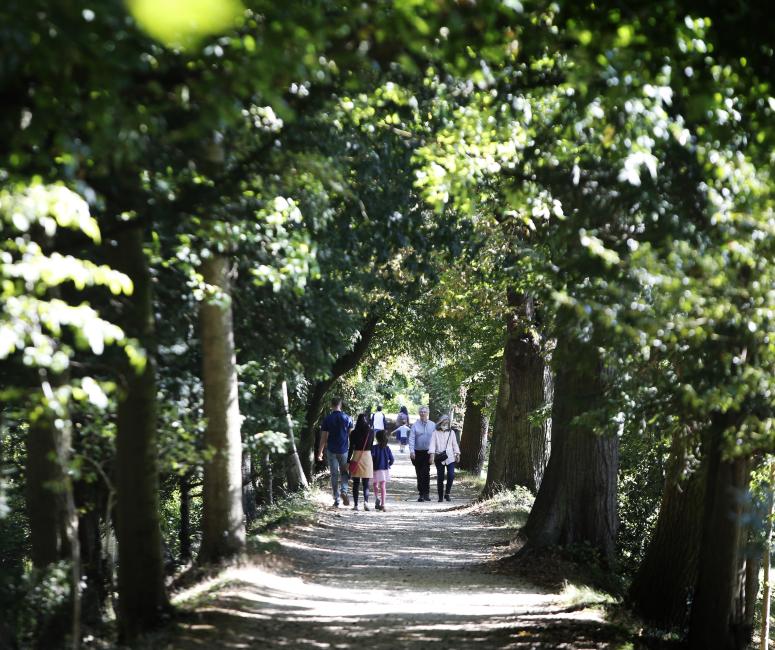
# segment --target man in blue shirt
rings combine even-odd
[[[354,427],[353,422],[349,415],[342,411],[342,398],[333,398],[331,402],[331,412],[322,422],[320,444],[317,459],[322,462],[324,448],[326,449],[334,501],[333,507],[339,507],[339,501],[340,495],[344,506],[349,505],[348,488],[349,475],[348,466],[349,434]]]
[[[429,464],[430,455],[428,451],[431,439],[436,426],[434,422],[429,420],[429,408],[424,406],[419,409],[419,419],[414,422],[409,433],[409,447],[411,459],[415,467],[419,496],[418,501],[430,501],[429,493],[430,487]]]

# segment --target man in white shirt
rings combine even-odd
[[[372,414],[371,419],[371,424],[373,430],[374,428],[375,433],[385,429],[386,422],[384,413],[382,411],[382,406],[378,404],[376,412]]]
[[[430,489],[429,456],[428,449],[437,424],[429,420],[429,408],[424,406],[419,409],[419,417],[411,427],[409,435],[409,443],[410,457],[414,463],[417,479],[417,486],[419,494],[418,501],[430,501],[429,493]]]

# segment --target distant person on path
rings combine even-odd
[[[424,406],[419,409],[419,419],[415,421],[410,430],[408,443],[410,452],[410,457],[415,467],[419,496],[418,501],[429,501],[430,479],[429,467],[431,460],[428,451],[431,440],[436,427],[435,423],[429,420],[429,408]]]
[[[373,477],[373,481],[375,497],[375,509],[385,511],[386,495],[386,487],[387,483],[390,479],[390,468],[394,462],[394,458],[391,450],[388,444],[388,436],[386,430],[377,431],[375,435],[377,442],[372,448],[371,452],[374,472]]]
[[[407,424],[409,423],[409,415],[407,407],[405,405],[401,405],[399,409],[399,418],[402,414],[404,417],[404,423]]]
[[[321,426],[321,437],[317,459],[323,461],[323,450],[326,449],[328,463],[331,476],[331,483],[334,501],[333,507],[338,508],[340,495],[344,505],[349,505],[348,490],[348,482],[349,478],[348,464],[349,435],[354,426],[351,417],[342,411],[342,398],[333,398],[331,402],[331,412],[324,420]]]
[[[408,437],[410,432],[410,428],[407,424],[402,414],[399,414],[397,421],[398,426],[395,431],[396,437],[400,444],[400,450],[402,453],[405,451],[405,447],[408,441]]]
[[[351,470],[353,499],[354,503],[353,509],[358,511],[359,491],[359,484],[362,484],[364,501],[363,509],[369,512],[369,482],[373,475],[372,448],[374,441],[374,431],[370,428],[367,414],[362,413],[358,416],[355,428],[350,437],[349,456],[351,463],[355,467]]]
[[[451,501],[451,489],[454,479],[455,464],[460,460],[460,450],[455,433],[451,428],[447,430],[442,429],[445,423],[449,424],[449,418],[442,415],[431,438],[428,451],[429,455],[429,463],[435,463],[437,474],[437,481],[438,501]],[[444,487],[445,467],[446,469],[446,491]]]
[[[382,410],[382,405],[377,405],[377,411],[371,415],[371,425],[375,433],[386,429],[386,419],[384,414]]]

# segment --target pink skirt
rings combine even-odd
[[[388,481],[390,480],[390,475],[389,470],[374,470],[373,475],[373,482],[377,482]]]

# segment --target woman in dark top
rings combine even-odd
[[[357,419],[355,427],[350,437],[349,453],[350,463],[350,475],[352,479],[352,491],[354,502],[354,510],[358,510],[358,492],[359,484],[362,483],[364,500],[363,509],[369,511],[369,482],[373,475],[373,467],[371,449],[374,439],[374,431],[370,428],[368,416],[364,413],[360,413]]]

